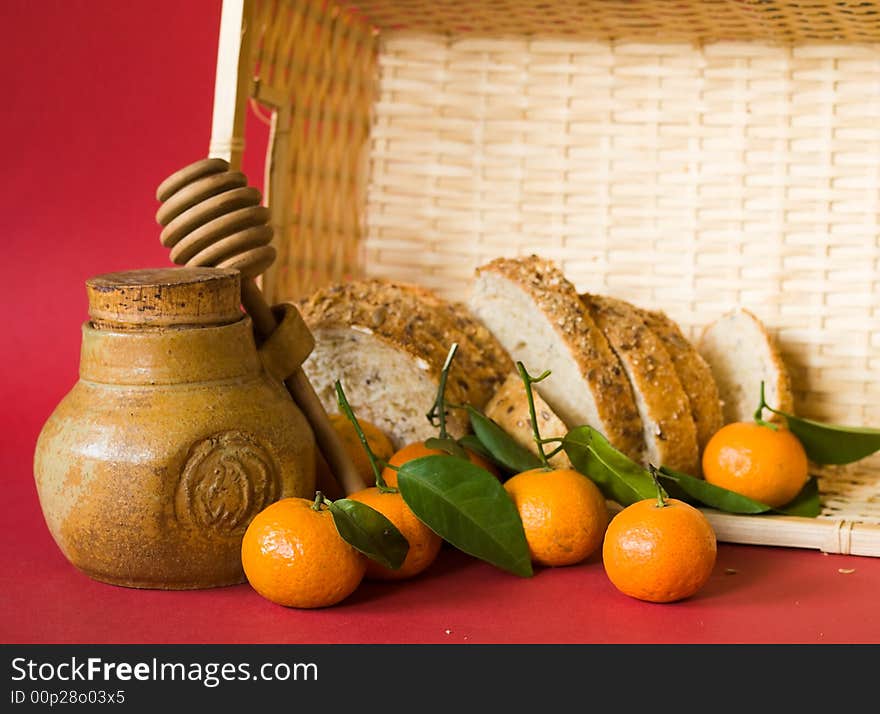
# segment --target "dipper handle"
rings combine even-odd
[[[257,335],[264,340],[277,328],[276,318],[254,279],[268,268],[275,259],[276,251],[270,244],[273,232],[268,209],[261,205],[262,196],[258,190],[249,186],[243,173],[232,170],[224,159],[210,158],[190,164],[166,178],[157,188],[156,197],[162,204],[156,215],[156,222],[162,226],[160,241],[169,248],[172,262],[180,265],[238,269],[241,275],[242,305],[251,318]],[[332,498],[362,489],[366,485],[352,462],[317,395],[303,370],[299,368],[285,380],[286,387],[313,429],[318,447],[336,479],[336,483],[319,483],[318,487]]]

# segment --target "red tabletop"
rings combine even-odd
[[[825,555],[816,551],[721,544],[713,578],[692,600],[666,605],[645,604],[616,592],[597,558],[575,567],[542,570],[528,580],[506,574],[449,548],[425,575],[404,583],[365,583],[344,603],[326,610],[298,612],[271,604],[245,585],[205,591],[167,592],[124,589],[95,582],[68,565],[45,528],[33,484],[32,459],[36,437],[45,419],[77,378],[81,324],[86,310],[84,280],[101,272],[167,265],[168,255],[157,241],[155,186],[172,171],[207,154],[221,0],[45,2],[8,0],[0,5],[0,25],[10,29],[0,50],[8,76],[0,129],[6,145],[4,200],[2,368],[2,515],[0,613],[0,643],[156,643],[179,642],[418,643],[666,642],[721,643],[880,643],[877,595],[880,590],[880,558]],[[260,186],[265,128],[252,119],[244,169],[254,184]]]
[[[430,570],[412,581],[393,583],[366,582],[345,602],[324,610],[294,610],[271,604],[245,585],[210,590],[177,592],[134,590],[94,582],[68,564],[43,529],[35,502],[22,488],[23,506],[5,518],[8,533],[22,534],[22,540],[4,539],[2,549],[5,579],[0,620],[0,641],[13,643],[675,643],[880,643],[880,619],[876,614],[876,596],[880,589],[880,560],[768,547],[721,544],[715,571],[707,586],[693,599],[664,605],[639,602],[615,591],[597,558],[573,567],[541,570],[531,579],[519,579],[451,549],[444,550]],[[26,463],[6,474],[22,482],[28,478]]]

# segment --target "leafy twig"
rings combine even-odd
[[[517,369],[525,387],[527,396],[531,423],[534,439],[538,449],[540,459],[545,469],[551,470],[547,455],[544,450],[544,445],[545,441],[541,438],[538,424],[532,389],[533,384],[543,381],[552,373],[549,369],[537,377],[532,377],[528,372],[522,362],[516,362]],[[553,454],[557,453],[558,449],[553,452]]]
[[[334,385],[337,397],[337,402],[340,409],[352,424],[362,445],[366,452],[375,478],[375,482],[380,492],[387,492],[394,493],[398,490],[387,485],[382,476],[378,457],[374,454],[364,433],[346,398],[340,381],[336,380]]]

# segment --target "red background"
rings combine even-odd
[[[3,175],[4,232],[2,270],[6,305],[0,359],[2,363],[2,587],[0,591],[0,641],[9,643],[76,642],[626,642],[880,642],[875,596],[880,590],[880,559],[824,555],[814,551],[721,544],[715,573],[706,588],[693,599],[670,605],[652,605],[627,598],[613,589],[596,558],[577,567],[543,571],[523,581],[447,548],[434,568],[416,580],[395,584],[366,583],[343,604],[323,611],[287,610],[262,599],[247,585],[197,592],[136,591],[93,582],[66,562],[45,528],[33,484],[32,455],[39,428],[77,377],[81,324],[86,314],[84,280],[101,272],[167,265],[154,220],[156,185],[172,171],[207,155],[221,0],[40,0],[4,0],[0,5],[4,101],[0,123],[8,163]],[[261,187],[265,128],[252,120],[245,169],[252,183]]]

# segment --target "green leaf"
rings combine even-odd
[[[814,477],[809,479],[799,494],[789,504],[776,508],[686,474],[662,467],[658,473],[667,483],[667,487],[671,496],[693,503],[706,506],[730,513],[750,515],[773,512],[779,514],[812,518],[818,516],[821,510],[817,481]]]
[[[444,438],[431,437],[425,440],[424,444],[426,448],[445,452],[446,454],[466,459],[467,455],[462,446],[453,439],[448,437]]]
[[[530,555],[521,520],[515,505],[499,480],[484,469],[458,457],[433,455],[412,460],[402,465],[398,472],[398,487],[404,500],[416,516],[444,539],[460,550],[516,575],[527,577],[532,575]]]
[[[839,465],[852,463],[872,454],[880,449],[880,430],[864,427],[856,427],[824,424],[816,421],[793,416],[782,412],[776,412],[785,418],[789,429],[802,443],[809,459],[817,464],[829,465],[827,464]]]
[[[807,482],[802,490],[791,502],[780,508],[774,509],[777,513],[785,515],[814,518],[820,515],[822,507],[818,486],[818,482],[815,477],[811,477]]]
[[[764,513],[772,510],[770,506],[692,476],[663,467],[658,472],[662,480],[670,482],[675,485],[669,487],[670,493],[675,497],[690,501],[696,501],[700,504],[730,513],[743,514],[753,514]]]
[[[657,492],[653,480],[647,471],[611,445],[601,433],[589,426],[581,426],[570,430],[563,440],[564,450],[575,468],[595,481],[605,497],[623,506],[648,498],[656,498]]]
[[[499,466],[503,466],[503,464],[498,463],[496,460],[475,434],[466,434],[457,441],[464,448],[476,453]]]
[[[365,504],[349,499],[344,498],[331,502],[326,502],[332,515],[337,531],[342,538],[359,551],[384,566],[396,570],[403,564],[409,549],[409,543],[392,522],[380,512]]]
[[[816,464],[827,465],[840,465],[852,463],[868,456],[880,449],[880,430],[861,426],[847,426],[828,424],[795,416],[769,406],[765,401],[764,381],[760,387],[759,404],[754,417],[757,423],[762,424],[761,414],[764,408],[784,418],[790,431],[797,437],[803,446],[808,458]]]
[[[518,473],[542,467],[541,459],[515,440],[495,422],[469,405],[468,410],[472,427],[476,436],[495,461],[503,467],[514,473]]]

